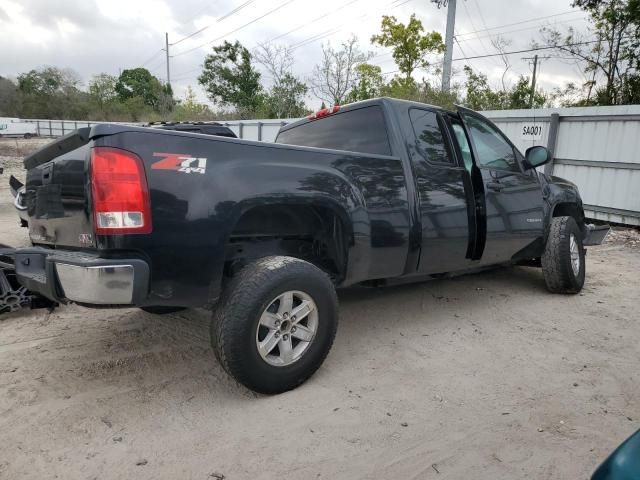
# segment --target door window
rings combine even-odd
[[[479,167],[504,170],[520,171],[515,155],[514,150],[499,131],[489,123],[484,121],[477,117],[469,115],[464,115],[465,122],[472,141],[474,145],[477,156],[476,160]]]
[[[421,156],[431,163],[446,164],[453,165],[453,159],[449,154],[445,145],[445,141],[442,134],[436,113],[431,111],[412,108],[410,111],[410,117],[416,139],[416,147]]]
[[[460,123],[453,123],[452,126],[454,133],[461,151],[462,156],[463,160],[466,170],[470,172],[473,164],[471,150],[464,128]]]

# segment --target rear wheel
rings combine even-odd
[[[332,345],[337,328],[337,298],[333,284],[325,273],[310,263],[295,258],[279,256],[264,258],[246,266],[235,275],[228,285],[214,314],[211,329],[212,346],[217,357],[226,371],[242,384],[257,392],[270,394],[283,392],[294,388],[309,378],[322,364]]]
[[[582,289],[585,279],[585,251],[582,241],[583,235],[574,217],[564,216],[552,218],[549,234],[542,258],[542,269],[547,289],[554,293],[577,293]]]

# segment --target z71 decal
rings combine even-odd
[[[207,158],[199,157],[193,157],[188,154],[166,153],[156,153],[152,153],[154,157],[163,157],[162,159],[152,164],[152,169],[171,170],[186,173],[197,173],[204,174],[206,169]]]

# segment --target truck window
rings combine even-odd
[[[435,163],[452,164],[453,160],[446,148],[444,138],[435,112],[420,109],[412,108],[409,113],[416,140],[416,148],[423,158],[430,163]]]
[[[505,170],[520,171],[515,155],[514,150],[498,130],[488,123],[474,116],[468,115],[464,115],[464,119],[477,154],[476,160],[480,167]]]
[[[452,127],[458,143],[462,154],[463,160],[466,170],[470,172],[472,168],[472,158],[471,149],[467,139],[466,134],[463,127],[461,123],[452,123]]]
[[[299,126],[280,132],[277,137],[276,143],[334,149],[365,153],[385,155],[391,155],[391,151],[382,110],[380,106],[370,106],[353,110],[342,112],[323,118],[305,123]]]

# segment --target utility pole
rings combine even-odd
[[[450,87],[452,64],[453,44],[455,24],[456,0],[448,0],[447,10],[447,19],[445,41],[446,51],[445,49],[442,79],[442,92],[450,92]]]
[[[166,62],[167,80],[167,84],[170,85],[170,64],[169,45],[168,34],[166,31],[165,36],[165,42]]]
[[[533,67],[532,82],[529,101],[529,108],[533,108],[534,103],[535,99],[535,90],[537,78],[538,63],[539,63],[550,58],[549,56],[538,57],[540,56],[536,54],[534,57],[523,57],[522,60],[533,61]]]
[[[533,58],[534,63],[533,66],[532,84],[531,91],[529,106],[530,109],[532,109],[534,104],[535,91],[536,79],[537,67],[538,59],[538,55],[536,54]]]

